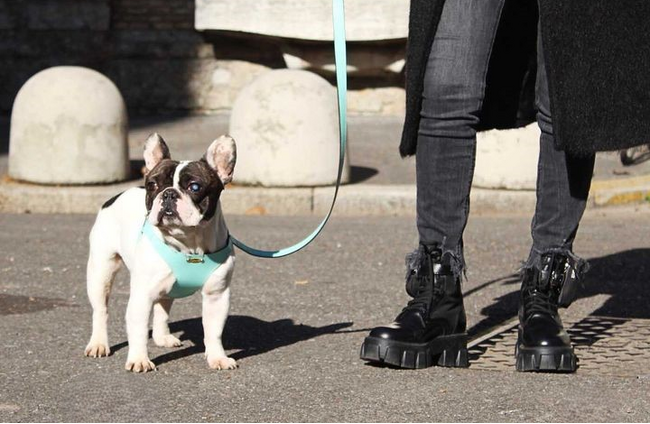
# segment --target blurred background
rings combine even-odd
[[[128,145],[131,161],[140,159],[142,142],[150,132],[159,131],[185,158],[200,156],[211,139],[232,129],[231,115],[235,102],[245,88],[269,72],[286,69],[310,73],[334,86],[334,67],[330,0],[0,0],[0,121],[0,174],[6,174],[12,106],[21,87],[38,72],[56,66],[79,66],[96,70],[112,81],[124,99],[128,113]],[[397,153],[405,104],[404,71],[409,5],[407,0],[347,0],[346,5],[349,75],[348,109],[350,126],[346,182],[391,185],[412,185],[415,181],[413,159],[401,160]],[[484,129],[525,127],[534,121],[535,46],[538,14],[536,0],[506,1],[501,21],[493,50],[483,113]],[[538,129],[530,129],[519,133],[480,135],[474,186],[482,188],[535,191]],[[599,181],[644,176],[649,173],[647,147],[630,152],[620,161],[619,152],[599,154],[595,176]],[[315,186],[332,184],[331,178],[310,185],[300,176],[286,184],[250,179],[245,184],[271,186]],[[293,122],[283,121],[283,103],[276,103],[275,128],[293,124],[317,112],[305,107]],[[301,154],[307,164],[332,156],[331,167],[322,171],[323,175],[335,175],[336,156],[320,152],[312,158]],[[248,159],[261,152],[242,152],[238,178],[258,164]],[[264,135],[255,122],[249,122],[248,145],[260,145]],[[518,110],[516,123],[503,119],[514,110]],[[643,190],[636,190],[635,200],[644,200],[646,180]],[[531,196],[522,209],[530,210],[535,200]],[[337,143],[330,136],[322,144]],[[324,127],[334,126],[323,117]]]
[[[74,65],[92,68],[109,77],[121,91],[133,116],[165,113],[216,113],[229,111],[238,92],[256,76],[269,69],[306,67],[317,71],[327,67],[331,51],[331,3],[322,0],[308,2],[273,0],[255,2],[230,0],[1,0],[0,8],[0,112],[9,115],[15,95],[22,85],[38,71],[57,65]],[[351,113],[399,115],[403,108],[402,72],[408,9],[408,1],[347,2],[357,6],[348,9],[349,38],[355,44],[350,47],[352,65],[360,67],[361,77],[352,76]]]

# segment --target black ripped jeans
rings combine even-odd
[[[416,157],[417,193],[417,221],[420,243],[439,246],[445,252],[451,252],[457,260],[459,270],[464,267],[463,246],[462,238],[469,212],[469,197],[473,176],[476,148],[476,132],[485,93],[488,64],[504,0],[446,0],[427,66]],[[555,148],[549,98],[547,77],[543,59],[541,37],[538,35],[538,67],[536,87],[537,120],[541,130],[537,185],[537,203],[532,225],[533,244],[527,266],[535,264],[541,253],[553,250],[570,252],[588,197],[595,157],[575,157]]]

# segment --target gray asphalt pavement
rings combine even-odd
[[[435,368],[407,371],[366,365],[358,359],[359,346],[370,327],[391,321],[407,299],[403,287],[403,256],[415,246],[414,218],[334,218],[314,244],[294,256],[279,260],[256,259],[239,252],[234,279],[232,308],[224,336],[225,348],[241,363],[238,371],[210,371],[203,358],[199,295],[177,301],[172,311],[172,330],[185,344],[176,350],[151,347],[150,354],[159,371],[138,376],[123,370],[127,352],[124,317],[128,294],[127,274],[121,271],[113,288],[109,334],[113,355],[102,359],[85,358],[82,352],[90,334],[90,310],[85,293],[86,238],[94,217],[74,215],[0,215],[0,421],[420,421],[647,421],[650,417],[650,371],[623,378],[579,371],[574,375],[522,374],[513,371]],[[575,251],[593,262],[586,293],[566,313],[578,316],[593,315],[650,319],[650,249],[648,245],[648,208],[591,210],[583,221]],[[464,288],[471,335],[475,337],[516,315],[518,285],[511,277],[529,250],[529,216],[472,216],[465,239],[469,271]],[[275,247],[299,240],[317,223],[318,219],[232,216],[227,219],[231,231],[245,241],[260,247]]]

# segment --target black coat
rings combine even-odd
[[[577,154],[586,154],[598,151],[621,149],[650,142],[650,0],[539,0],[539,10],[556,144],[562,149]],[[535,78],[530,70],[534,68],[537,8],[534,0],[506,0],[491,60],[482,126],[504,128],[531,121],[532,115],[520,112],[532,105],[531,90]],[[400,149],[402,156],[413,155],[416,150],[425,67],[445,0],[411,0],[406,70],[406,114]]]

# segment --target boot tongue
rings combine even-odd
[[[557,310],[557,298],[561,288],[560,275],[563,263],[561,259],[550,253],[542,256],[541,261],[541,265],[539,270],[534,269],[530,270],[533,274],[526,292],[525,301],[526,316],[529,317],[538,313],[547,314],[555,314]]]
[[[421,244],[417,250],[406,256],[406,265],[407,269],[406,280],[406,291],[413,299],[408,304],[407,309],[418,308],[427,311],[434,296],[435,286],[434,273],[438,273],[441,268],[440,262],[441,256],[440,251],[428,248]]]
[[[544,255],[541,260],[541,269],[535,282],[538,290],[544,291],[548,291],[551,285],[551,280],[553,279],[554,269],[553,270],[554,261],[553,255]]]
[[[433,282],[433,274],[438,271],[440,259],[440,255],[438,251],[429,251],[426,246],[420,245],[418,249],[406,256],[406,291],[413,298],[417,297],[424,291],[430,290]]]

